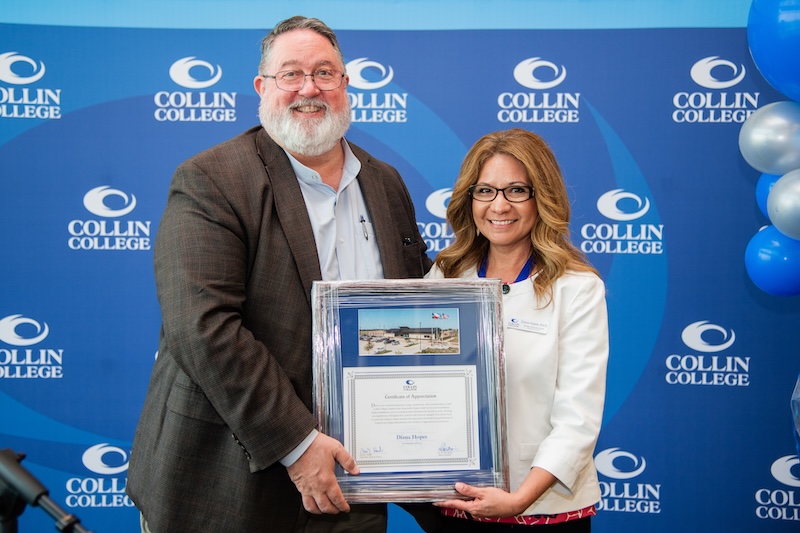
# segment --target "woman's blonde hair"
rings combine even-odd
[[[530,235],[531,239],[535,269],[540,271],[534,280],[534,290],[540,300],[551,293],[552,284],[567,270],[598,272],[589,264],[584,254],[571,243],[569,231],[570,205],[560,168],[553,153],[540,136],[520,128],[489,133],[476,142],[465,156],[447,210],[447,220],[454,232],[455,240],[449,247],[438,253],[435,262],[446,277],[458,277],[469,268],[477,268],[487,255],[490,243],[485,236],[478,234],[472,212],[472,201],[468,189],[477,182],[484,164],[494,155],[503,154],[513,157],[522,164],[533,187],[538,214]]]

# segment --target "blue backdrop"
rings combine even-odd
[[[756,204],[755,187],[760,174],[742,159],[737,142],[742,123],[756,108],[784,99],[757,72],[748,49],[746,27],[748,1],[668,2],[580,1],[429,2],[275,2],[151,2],[121,2],[113,8],[96,0],[76,2],[9,2],[0,18],[0,249],[4,250],[0,280],[0,445],[28,454],[23,464],[48,487],[54,500],[97,532],[138,532],[138,516],[124,492],[130,447],[157,346],[160,318],[152,276],[152,246],[172,172],[183,159],[257,124],[257,96],[252,88],[261,38],[276,21],[297,13],[320,17],[337,30],[348,66],[353,122],[348,138],[401,170],[416,204],[418,223],[433,256],[451,241],[443,213],[462,158],[473,141],[489,131],[519,126],[540,134],[550,143],[562,165],[573,205],[572,237],[607,280],[612,344],[604,425],[595,455],[603,491],[596,531],[797,531],[800,524],[800,475],[788,402],[798,373],[798,299],[769,296],[753,286],[744,268],[744,251],[752,235],[768,222]],[[20,522],[20,531],[52,531],[52,521],[40,509],[27,509]],[[389,530],[416,530],[404,513],[393,507]]]

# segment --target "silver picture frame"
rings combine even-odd
[[[336,477],[345,496],[350,503],[389,502],[424,502],[462,497],[453,489],[456,481],[508,490],[508,468],[505,433],[506,407],[506,383],[501,316],[501,283],[497,280],[423,280],[315,281],[312,290],[313,322],[313,399],[320,431],[342,442],[361,468],[360,475],[350,475],[337,464]]]

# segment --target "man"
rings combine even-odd
[[[312,362],[310,293],[313,280],[423,277],[431,263],[418,230],[410,197],[397,171],[343,139],[350,117],[344,61],[333,31],[316,19],[293,17],[277,25],[262,43],[262,58],[254,85],[261,98],[259,113],[262,125],[187,160],[175,172],[154,248],[156,283],[163,318],[158,355],[133,446],[126,490],[142,513],[142,529],[156,533],[324,531],[385,531],[385,505],[348,506],[332,472],[336,461],[352,474],[359,473],[354,461],[338,441],[318,432],[312,409]]]

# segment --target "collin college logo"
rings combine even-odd
[[[126,485],[126,476],[117,476],[127,471],[128,467],[128,454],[120,448],[106,443],[91,446],[83,453],[82,458],[83,465],[90,471],[99,476],[79,477],[74,477],[67,480],[66,485],[67,494],[66,505],[71,508],[100,507],[134,507],[133,503],[125,493]]]
[[[616,447],[601,451],[595,457],[595,463],[598,473],[612,481],[600,480],[601,500],[597,507],[598,511],[640,513],[655,514],[660,513],[660,484],[638,483],[627,481],[638,477],[645,471],[646,465],[645,459]]]
[[[169,69],[169,75],[173,82],[182,87],[191,90],[181,91],[160,91],[155,94],[154,101],[156,108],[154,116],[157,121],[164,122],[236,122],[236,93],[195,91],[199,89],[206,89],[218,83],[222,77],[222,67],[192,56],[187,56],[174,62]]]
[[[116,220],[131,213],[136,208],[136,197],[105,185],[91,189],[84,195],[83,204],[87,211],[100,218],[84,220],[71,220],[68,225],[69,238],[68,245],[72,250],[99,250],[106,251],[129,250],[149,250],[151,246],[151,221]]]
[[[580,93],[556,92],[549,91],[563,83],[567,75],[567,67],[539,57],[532,57],[523,60],[517,64],[513,70],[513,77],[520,86],[537,92],[514,91],[504,92],[497,97],[498,110],[497,118],[500,123],[522,124],[527,123],[579,123]]]
[[[582,226],[580,233],[583,240],[579,245],[583,253],[628,254],[663,254],[663,224],[633,223],[647,214],[650,209],[650,200],[623,189],[614,189],[601,195],[596,204],[599,213],[611,221],[606,223],[588,223]]]
[[[63,349],[41,348],[33,348],[48,337],[50,330],[48,324],[19,314],[13,314],[0,319],[0,378],[39,378],[46,379],[63,377]]]
[[[439,252],[451,244],[454,237],[452,230],[446,222],[446,212],[447,206],[452,195],[452,188],[444,188],[435,191],[428,196],[425,203],[426,208],[430,214],[442,220],[438,222],[423,223],[417,222],[420,233],[424,240],[429,252]]]
[[[771,464],[770,472],[774,479],[788,488],[763,488],[756,491],[754,496],[757,504],[755,512],[757,517],[766,520],[776,520],[800,522],[800,482],[800,458],[796,455],[788,455],[778,459]]]
[[[217,83],[222,78],[222,68],[218,65],[214,66],[207,62],[191,56],[180,59],[174,63],[169,70],[169,75],[177,84],[190,89],[202,89],[207,88]],[[194,66],[207,73],[206,79],[197,79],[190,73]]]
[[[749,386],[749,376],[750,357],[731,355],[712,355],[730,348],[736,340],[735,331],[726,329],[721,326],[703,320],[692,323],[685,327],[681,335],[682,342],[695,353],[685,354],[672,354],[667,357],[665,363],[667,370],[665,377],[667,384],[675,385]]]
[[[351,109],[351,123],[404,123],[408,121],[407,110],[408,93],[386,92],[377,92],[392,82],[394,78],[394,69],[365,57],[351,60],[345,65],[349,78],[349,88],[359,90],[359,92],[348,91],[349,102]]]
[[[32,58],[22,55],[15,51],[0,53],[0,83],[8,86],[0,85],[0,118],[39,119],[61,119],[61,89],[25,87],[41,80],[44,76],[46,71],[45,64]]]
[[[733,88],[745,78],[746,70],[744,66],[716,56],[710,56],[701,59],[694,63],[689,72],[691,78],[695,83],[707,91],[678,92],[673,97],[673,121],[679,123],[742,123],[757,109],[759,93],[729,92],[723,90]]]

